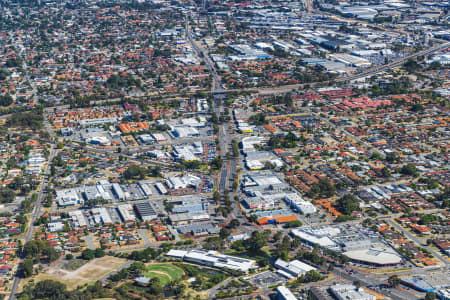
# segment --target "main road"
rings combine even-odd
[[[186,16],[185,23],[185,28],[186,36],[195,51],[200,58],[202,58],[213,77],[213,83],[211,91],[214,97],[212,106],[213,111],[222,122],[219,127],[218,138],[221,158],[223,163],[221,168],[218,186],[218,190],[222,198],[228,190],[230,180],[234,175],[236,171],[237,163],[235,159],[228,159],[230,153],[232,153],[231,147],[232,141],[230,134],[230,129],[228,121],[224,118],[219,117],[224,113],[223,102],[227,91],[222,84],[221,79],[216,70],[214,64],[211,60],[207,51],[196,43],[198,42],[193,39],[188,22],[188,16]],[[241,217],[241,212],[236,203],[232,200],[231,202],[233,211],[232,215]]]
[[[37,218],[39,217],[41,208],[42,202],[45,196],[45,192],[48,182],[48,176],[50,172],[50,166],[54,158],[56,152],[53,145],[52,146],[48,162],[45,168],[44,173],[44,179],[40,187],[40,190],[38,195],[38,199],[36,203],[31,217],[30,224],[27,231],[25,235],[24,244],[28,242],[32,239],[34,232],[34,224]],[[17,269],[13,284],[11,288],[10,295],[9,299],[12,300],[16,299],[15,295],[19,284],[20,283],[19,268]],[[20,259],[19,264],[20,266],[21,261]]]

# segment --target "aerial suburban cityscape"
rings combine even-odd
[[[409,299],[450,300],[450,2],[443,0],[257,0],[0,0],[0,300],[170,299],[353,300]]]

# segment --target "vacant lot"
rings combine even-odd
[[[160,263],[162,264],[151,264],[147,265],[147,272],[145,272],[144,276],[150,278],[158,278],[162,286],[166,286],[168,284],[172,281],[180,280],[183,274],[183,270],[171,264]]]
[[[126,263],[125,259],[108,256],[106,256],[98,259],[95,259],[72,271],[59,268],[51,268],[40,274],[35,277],[34,276],[35,282],[41,281],[47,279],[58,281],[66,284],[68,290],[72,290],[86,283],[99,280]]]

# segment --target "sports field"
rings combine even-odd
[[[151,264],[147,265],[147,270],[144,274],[145,277],[152,278],[158,278],[160,282],[161,286],[167,286],[170,282],[180,280],[183,274],[183,270],[178,267],[171,264],[163,263],[159,264]]]

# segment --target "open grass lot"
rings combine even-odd
[[[160,264],[151,264],[147,265],[147,270],[144,275],[145,277],[152,278],[157,278],[159,279],[162,286],[165,286],[172,281],[180,280],[183,274],[183,270],[178,267],[171,264],[162,263]]]
[[[32,278],[37,282],[48,279],[58,281],[66,284],[68,290],[72,290],[84,284],[98,280],[119,268],[121,265],[125,264],[127,260],[109,256],[104,257],[92,260],[77,269],[72,271],[53,267],[43,272]],[[23,282],[25,285],[25,280]]]

